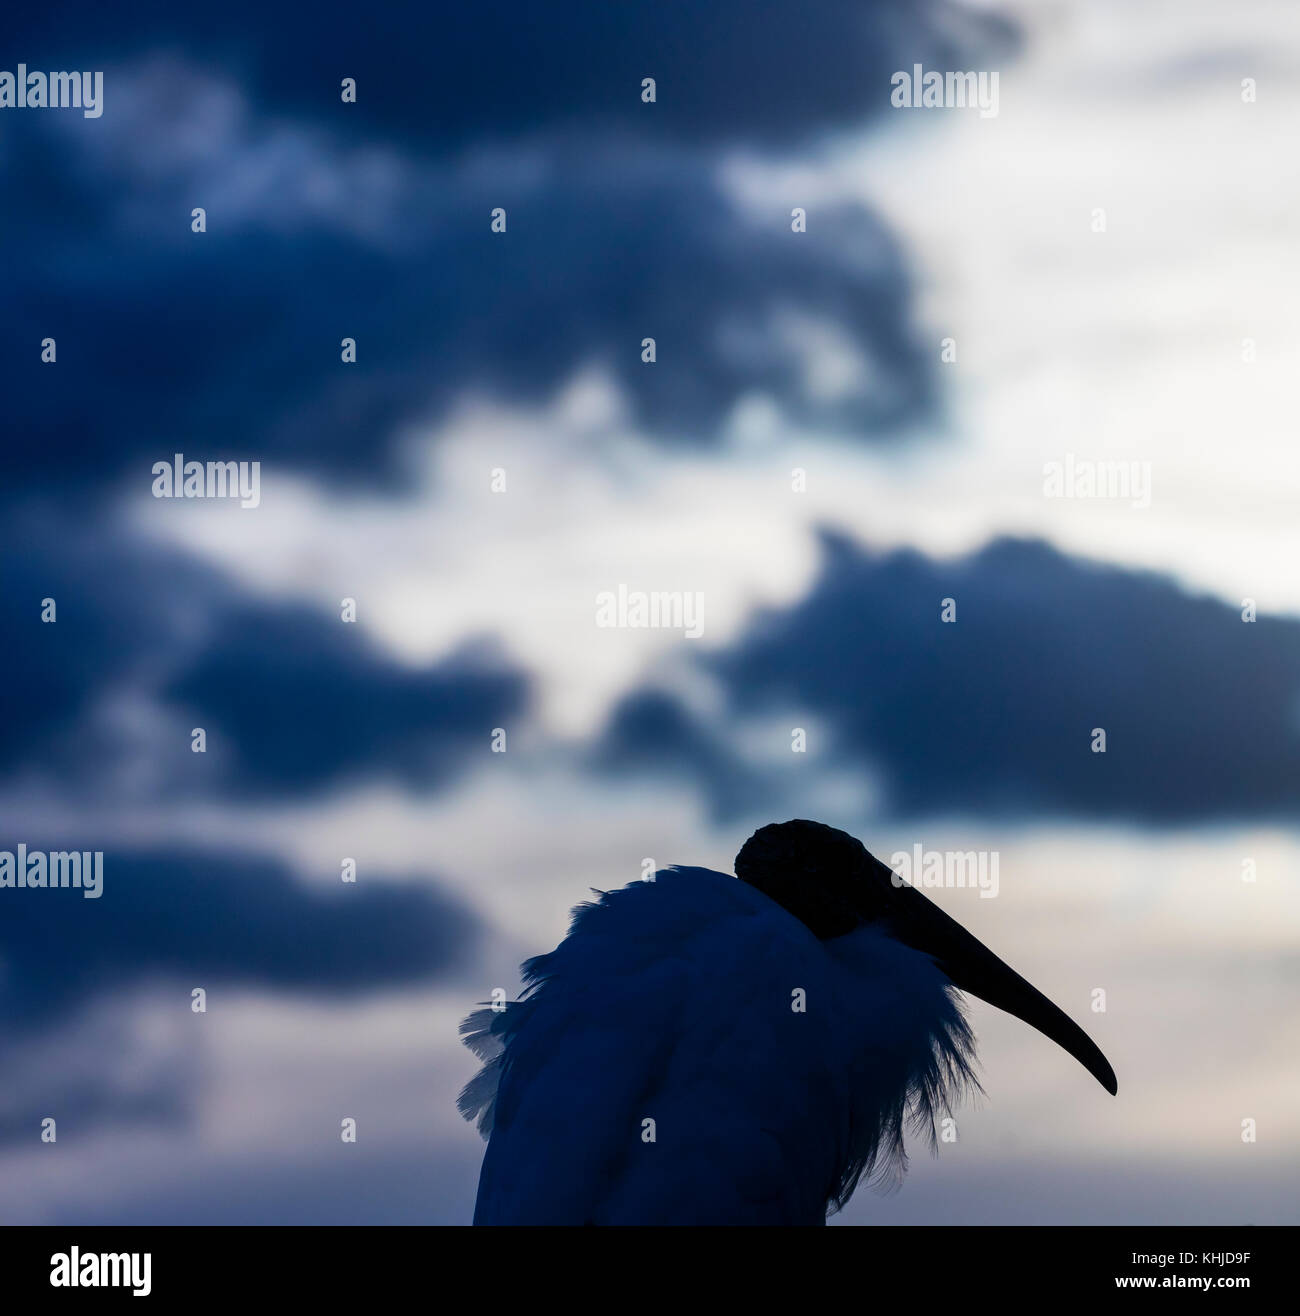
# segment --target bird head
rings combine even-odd
[[[735,861],[735,876],[772,898],[823,940],[844,935],[865,924],[876,924],[904,944],[930,957],[955,987],[1023,1020],[1072,1054],[1111,1094],[1117,1093],[1117,1081],[1109,1062],[1083,1030],[1047,998],[914,887],[903,882],[852,835],[817,822],[796,820],[762,827],[744,844]]]

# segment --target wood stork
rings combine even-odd
[[[486,1063],[460,1096],[460,1109],[488,1139],[475,1212],[475,1224],[819,1224],[846,1202],[863,1176],[894,1182],[905,1172],[904,1124],[934,1139],[934,1120],[975,1082],[972,1038],[956,992],[965,991],[1027,1022],[1068,1051],[1113,1095],[1118,1085],[1109,1063],[1079,1026],[915,888],[902,884],[852,836],[819,823],[797,820],[763,827],[748,840],[734,862],[738,879],[704,868],[674,867],[576,908],[570,932],[557,949],[524,964],[525,994],[504,1008],[479,1010],[460,1026],[466,1043]]]

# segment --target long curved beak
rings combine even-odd
[[[930,956],[956,987],[1020,1019],[1047,1036],[1079,1061],[1112,1096],[1117,1093],[1117,1079],[1110,1064],[1089,1036],[1058,1007],[914,887],[906,885],[894,888],[887,915],[894,935],[905,944]],[[893,872],[873,856],[873,860],[892,882]]]

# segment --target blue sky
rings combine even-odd
[[[725,868],[756,825],[802,815],[847,827],[883,858],[913,845],[999,853],[1000,895],[941,892],[945,907],[1092,1030],[1120,1074],[1121,1099],[1108,1103],[1028,1029],[976,1006],[988,1103],[958,1114],[960,1138],[887,1200],[860,1192],[843,1221],[1295,1221],[1295,1195],[1279,1172],[1300,1146],[1294,1103],[1300,672],[1292,406],[1295,187],[1276,164],[1291,148],[1300,29],[1281,5],[835,3],[748,3],[501,5],[462,14],[230,5],[192,14],[153,4],[15,15],[6,67],[103,69],[105,112],[0,110],[7,412],[1,595],[0,844],[104,850],[105,898],[5,890],[17,913],[0,923],[0,1217],[8,1221],[469,1221],[480,1144],[453,1104],[475,1062],[456,1044],[456,1020],[562,935],[571,904],[641,875],[646,859]],[[261,462],[261,505],[154,499],[151,467],[173,455]],[[999,71],[1000,113],[889,108],[890,73],[914,65]],[[618,587],[699,595],[704,632],[598,628],[595,597]],[[1043,469],[1068,458],[1144,471],[1149,500],[1047,497]]]

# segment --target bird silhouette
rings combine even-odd
[[[902,1179],[906,1125],[935,1142],[935,1120],[978,1084],[973,1073],[974,1045],[958,993],[967,992],[1025,1021],[1067,1050],[1113,1095],[1118,1085],[1110,1064],[1078,1025],[914,887],[902,883],[853,836],[821,823],[796,820],[759,828],[736,856],[736,877],[703,868],[674,866],[575,909],[569,934],[554,951],[525,962],[522,999],[474,1013],[460,1025],[464,1041],[485,1063],[460,1095],[460,1111],[488,1138],[474,1216],[476,1224],[573,1224],[812,1225],[845,1204],[864,1176],[885,1187]]]

